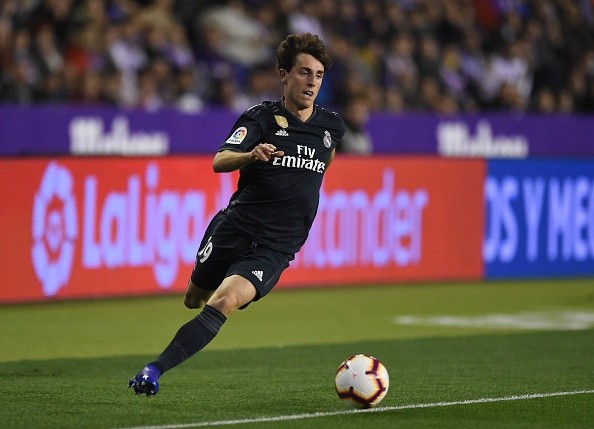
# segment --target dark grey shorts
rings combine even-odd
[[[257,290],[255,301],[266,295],[276,285],[282,273],[288,266],[294,255],[284,253],[261,246],[239,234],[226,218],[225,211],[220,211],[211,221],[206,230],[198,251],[196,257],[195,265],[191,275],[192,282],[200,288],[211,290],[217,289],[224,279],[229,276],[235,274],[242,276],[251,282]]]

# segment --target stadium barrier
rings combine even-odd
[[[220,110],[210,110],[197,114],[185,114],[176,110],[166,109],[154,113],[137,110],[122,110],[114,107],[66,106],[0,106],[0,156],[47,155],[135,155],[152,156],[170,154],[211,154],[216,151],[237,118],[237,113]],[[373,140],[375,154],[438,155],[446,157],[466,157],[505,158],[594,156],[594,123],[589,116],[541,116],[497,114],[465,115],[449,117],[427,114],[405,114],[401,115],[374,113],[366,125]]]
[[[554,160],[488,161],[487,175],[484,188],[486,207],[484,250],[485,272],[487,278],[526,278],[585,277],[594,275],[594,160]]]
[[[0,216],[1,237],[0,262],[5,278],[0,287],[0,302],[14,302],[183,292],[194,262],[196,251],[207,222],[216,211],[225,206],[235,187],[237,175],[212,173],[212,156],[176,157],[65,157],[50,158],[0,158],[0,197],[4,203]],[[485,274],[482,255],[484,207],[483,193],[486,165],[483,160],[454,160],[435,157],[385,157],[367,158],[337,157],[326,176],[321,196],[319,212],[308,241],[280,282],[279,287],[288,287],[411,281],[480,279]]]

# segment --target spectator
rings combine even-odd
[[[243,98],[243,109],[239,104],[235,104],[234,108],[243,111],[257,104],[263,100],[278,100],[282,95],[282,88],[278,83],[275,71],[271,68],[266,66],[260,66],[252,69],[248,78],[248,82],[244,97]]]
[[[159,80],[158,75],[153,68],[148,67],[139,72],[139,83],[138,100],[135,106],[145,111],[153,112],[163,108],[166,103],[159,92],[158,85]]]
[[[417,69],[422,76],[438,77],[440,67],[441,55],[441,48],[436,38],[431,34],[427,33],[420,36],[418,54],[416,59]]]
[[[531,91],[532,83],[532,78],[529,68],[529,64],[525,55],[524,45],[519,41],[513,41],[506,44],[503,50],[503,54],[494,54],[488,62],[483,82],[483,91],[485,98],[489,101],[501,96],[502,93],[510,95],[512,90],[515,97],[520,97],[523,104],[527,103]]]
[[[42,76],[45,77],[51,74],[60,72],[64,65],[64,58],[62,52],[59,48],[56,41],[54,29],[52,23],[48,23],[41,26],[35,36],[33,47],[33,52],[35,59],[36,65]]]
[[[556,100],[556,111],[561,114],[572,114],[575,112],[575,108],[574,101],[569,92],[565,90],[561,90],[557,95]]]
[[[445,92],[457,102],[463,100],[467,91],[466,90],[467,82],[461,67],[461,53],[457,46],[450,44],[444,47],[442,56],[438,67],[439,75],[439,79],[443,84]]]
[[[274,47],[289,32],[312,31],[325,38],[337,65],[329,71],[324,91],[318,95],[319,103],[339,107],[363,87],[369,91],[369,109],[395,111],[474,112],[482,109],[532,111],[550,110],[550,91],[554,95],[553,112],[592,112],[592,82],[594,78],[594,36],[592,4],[589,0],[522,0],[490,2],[475,0],[381,0],[364,2],[359,0],[225,0],[41,0],[29,1],[5,0],[0,3],[0,103],[76,102],[95,80],[104,88],[96,101],[126,107],[140,105],[140,74],[150,67],[162,106],[176,106],[181,96],[203,106],[244,106],[249,100],[257,70],[273,67]],[[235,101],[226,94],[230,86],[238,90]],[[143,77],[142,93],[150,86]],[[166,83],[160,71],[167,71]]]
[[[395,87],[390,87],[384,92],[384,96],[382,105],[385,111],[395,113],[400,113],[404,112],[405,108],[405,102],[401,92]]]
[[[422,78],[419,84],[418,93],[415,98],[418,102],[415,106],[415,110],[420,111],[438,111],[442,96],[443,96],[440,84],[437,78],[429,76]]]
[[[361,155],[370,155],[373,151],[373,144],[371,136],[365,127],[369,118],[369,107],[367,99],[361,95],[355,95],[349,99],[344,108],[342,114],[346,127],[346,131],[341,141],[337,147],[337,152],[341,153]]]
[[[390,41],[386,57],[386,65],[387,81],[392,84],[399,86],[403,84],[403,80],[412,74],[416,75],[418,71],[418,67],[413,55],[415,51],[415,42],[411,35],[407,33],[403,33],[394,36]]]
[[[103,99],[102,86],[102,76],[96,71],[89,70],[81,76],[82,81],[79,93],[76,97],[76,102],[80,104],[93,105],[108,104],[106,100]]]
[[[184,28],[180,23],[174,23],[169,32],[169,38],[167,43],[161,53],[176,70],[181,70],[195,67],[195,59]]]
[[[536,95],[536,105],[533,110],[539,113],[550,114],[554,112],[556,108],[556,98],[554,93],[551,89],[547,88],[541,88]]]
[[[214,85],[212,95],[209,100],[209,104],[213,107],[217,108],[230,110],[236,112],[242,112],[249,103],[245,94],[238,88],[235,80],[230,77],[223,77],[214,81]]]
[[[212,99],[216,90],[216,83],[222,80],[234,80],[239,79],[240,71],[240,67],[235,64],[221,54],[224,35],[222,31],[216,24],[205,23],[199,27],[199,35],[200,43],[196,48],[197,66],[198,72],[203,76],[203,80],[205,84],[201,89],[201,93],[205,99]]]
[[[29,68],[27,64],[22,60],[17,59],[9,65],[3,74],[4,74],[2,87],[0,89],[0,95],[2,99],[10,102],[25,105],[31,104],[34,100],[34,92],[31,83]]]
[[[327,39],[326,35],[318,14],[318,0],[305,0],[294,3],[294,9],[289,13],[288,20],[288,29],[290,33],[310,33],[319,35],[320,38]]]
[[[186,68],[179,72],[176,77],[176,95],[175,104],[178,109],[186,113],[199,113],[204,107],[204,102],[200,96],[196,82],[196,78],[194,72],[191,68]]]
[[[270,62],[273,57],[274,51],[271,40],[266,39],[267,33],[264,27],[257,21],[248,15],[246,6],[243,2],[236,0],[229,0],[226,5],[218,6],[209,9],[200,17],[200,24],[204,26],[216,26],[222,33],[222,37],[216,48],[221,55],[236,64],[247,68],[255,66],[265,62]]]
[[[148,64],[148,56],[141,42],[142,40],[140,29],[137,21],[132,16],[124,16],[121,21],[116,22],[114,29],[116,33],[108,48],[110,59],[116,68],[121,74],[121,91],[122,95],[121,100],[124,105],[129,106],[136,104],[138,93],[138,71]]]

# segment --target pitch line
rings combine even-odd
[[[589,394],[593,394],[594,390],[582,390],[580,391],[571,391],[517,395],[495,398],[483,398],[455,401],[412,404],[396,406],[379,407],[367,409],[361,409],[345,410],[329,412],[320,412],[268,417],[240,419],[190,423],[132,427],[126,429],[179,429],[209,427],[236,425],[298,420],[354,414],[373,413],[402,410],[432,408],[476,404],[504,402],[575,395]]]

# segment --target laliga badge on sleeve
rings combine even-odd
[[[240,144],[244,140],[248,133],[247,128],[242,126],[242,127],[237,128],[226,141],[225,143],[232,144]]]

